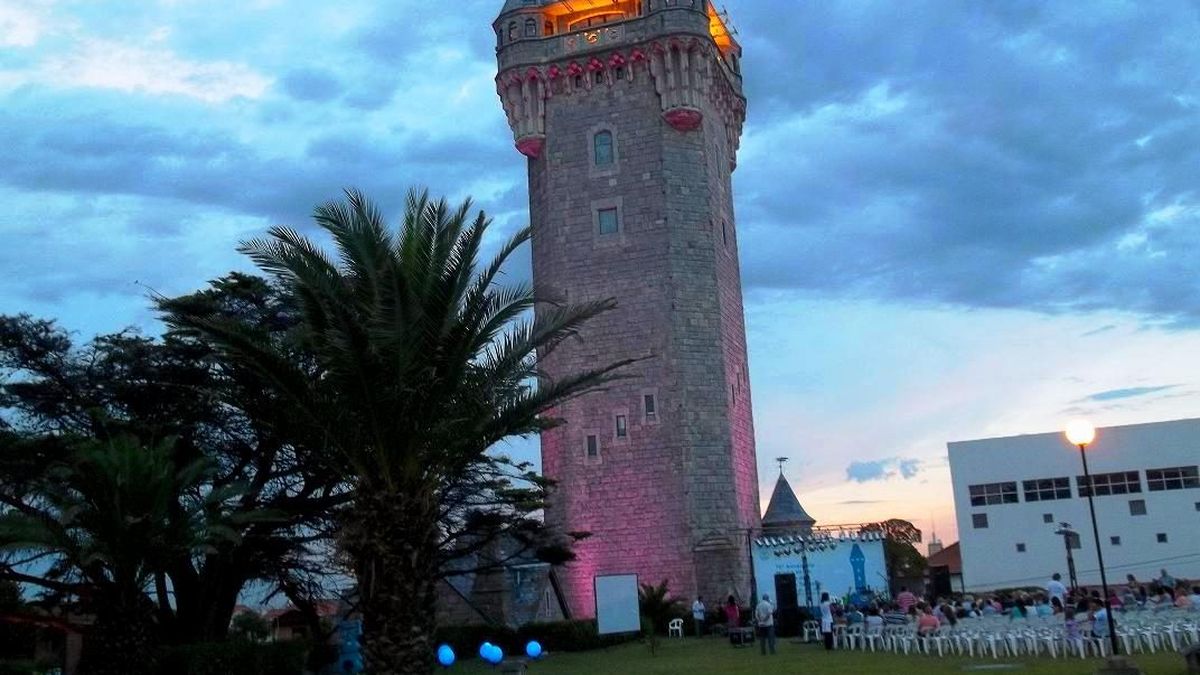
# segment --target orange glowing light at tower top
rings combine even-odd
[[[730,28],[727,22],[727,15],[723,12],[718,12],[712,2],[709,2],[707,6],[707,12],[709,19],[709,30],[713,39],[723,54],[736,47],[736,42],[733,38],[733,32]]]

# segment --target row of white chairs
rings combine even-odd
[[[895,653],[998,658],[1022,656],[1076,657],[1107,656],[1110,649],[1108,639],[1093,637],[1090,621],[1080,621],[1069,633],[1062,618],[1043,617],[1026,620],[1010,620],[1005,616],[961,620],[954,626],[944,625],[929,633],[919,635],[914,624],[870,627],[860,624],[834,627],[835,648],[868,651],[890,651]],[[1117,637],[1124,653],[1147,652],[1152,653],[1162,650],[1179,651],[1191,644],[1200,643],[1200,621],[1194,613],[1178,612],[1133,618],[1123,617],[1118,619]],[[802,626],[802,639],[820,639],[818,624],[810,620]]]

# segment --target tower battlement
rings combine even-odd
[[[640,359],[627,378],[550,411],[565,423],[541,434],[542,472],[557,483],[547,505],[546,520],[564,530],[592,533],[575,547],[577,558],[558,575],[574,615],[591,615],[595,575],[634,572],[646,583],[668,579],[674,595],[751,598],[749,538],[759,530],[759,502],[731,178],[745,112],[739,70],[740,50],[723,19],[703,0],[508,0],[496,23],[499,94],[518,150],[527,158],[534,283],[546,293],[574,302],[614,298],[618,306],[585,325],[578,336],[539,358],[539,370],[552,379],[625,358]]]
[[[745,116],[745,100],[741,92],[740,47],[733,37],[727,21],[708,0],[531,0],[509,1],[493,25],[496,32],[499,70],[496,82],[519,152],[536,159],[545,143],[545,101],[551,97],[578,95],[596,88],[635,83],[640,77],[651,80],[659,97],[663,118],[675,128],[685,132],[699,128],[707,106],[720,117],[733,150],[729,157],[734,163]]]

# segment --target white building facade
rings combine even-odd
[[[1059,431],[1039,434],[948,443],[948,448],[961,550],[963,583],[967,591],[1042,585],[1056,571],[1069,580],[1065,535],[1057,534],[1066,522],[1078,537],[1071,551],[1080,585],[1099,585],[1100,577],[1079,452]],[[1087,452],[1102,550],[1109,583],[1124,583],[1128,573],[1145,582],[1158,577],[1164,567],[1173,577],[1200,580],[1200,418],[1100,428]]]

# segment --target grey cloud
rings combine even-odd
[[[1083,402],[1087,401],[1098,402],[1103,402],[1144,396],[1176,388],[1180,385],[1163,385],[1159,386],[1122,388],[1104,391],[1092,394],[1076,402]]]
[[[893,477],[898,476],[906,480],[915,477],[919,472],[921,463],[918,459],[893,457],[874,461],[854,461],[846,468],[847,480],[860,483],[878,480],[886,480]]]
[[[302,101],[322,102],[331,100],[340,95],[343,89],[341,81],[331,73],[323,70],[311,68],[294,69],[282,77],[281,83],[286,93],[293,98]]]
[[[1181,92],[1195,98],[1199,89],[1189,66],[1200,58],[1200,44],[1186,38],[1200,28],[1195,12],[1184,3],[1159,3],[1150,11],[1126,11],[1110,6],[1082,18],[1073,6],[1031,3],[971,4],[929,3],[814,3],[783,14],[762,5],[741,7],[735,13],[746,47],[744,67],[750,109],[743,161],[736,176],[743,262],[749,287],[814,289],[826,292],[987,307],[1027,307],[1051,312],[1085,309],[1129,309],[1182,325],[1200,322],[1200,286],[1178,282],[1200,263],[1200,208],[1192,175],[1200,160],[1200,118]],[[1174,208],[1172,218],[1151,217]]]

